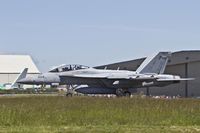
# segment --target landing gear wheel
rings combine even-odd
[[[116,89],[116,93],[117,97],[121,97],[124,96],[124,90],[120,88],[118,89]]]
[[[66,97],[72,97],[74,95],[71,93],[66,93]]]
[[[124,91],[124,96],[127,97],[131,97],[131,93],[127,91],[125,93]]]
[[[131,96],[131,92],[128,91],[120,88],[118,89],[116,89],[116,96],[119,97],[130,97]]]

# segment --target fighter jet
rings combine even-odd
[[[78,92],[86,94],[115,94],[118,96],[130,96],[131,94],[131,88],[147,88],[155,86],[157,87],[161,87],[176,83],[178,83],[181,81],[194,80],[191,78],[181,78],[180,76],[174,75],[163,74],[170,55],[172,54],[169,52],[161,52],[156,55],[153,56],[146,59],[136,71],[118,70],[103,70],[92,68],[88,68],[80,69],[72,71],[66,71],[59,74],[60,80],[60,82],[69,85],[88,85],[85,87],[79,87],[75,90]]]
[[[73,86],[72,88],[77,92],[85,94],[115,94],[118,96],[130,96],[131,92],[135,91],[135,88],[147,88],[155,86],[161,87],[180,82],[181,81],[194,80],[190,78],[181,78],[180,76],[163,74],[169,57],[171,56],[171,52],[161,52],[157,54],[147,58],[145,60],[136,71],[119,70],[115,70],[97,69],[81,65],[63,65],[56,67],[52,69],[47,73],[41,74],[37,77],[33,78],[26,78],[17,82],[23,84],[47,85],[68,85]]]

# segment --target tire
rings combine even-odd
[[[66,97],[72,97],[74,95],[72,93],[68,93],[67,92]]]
[[[121,97],[124,96],[124,90],[120,88],[118,89],[116,89],[116,95],[117,97]]]
[[[124,91],[124,96],[127,97],[131,97],[131,93],[127,91],[125,93]]]

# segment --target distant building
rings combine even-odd
[[[195,80],[193,81],[187,81],[189,82],[184,81],[179,84],[176,84],[165,87],[154,87],[150,88],[150,94],[153,95],[159,95],[178,96],[176,95],[184,96],[188,97],[187,96],[191,97],[196,96],[200,96],[200,50],[195,50],[197,51],[184,51],[174,52],[170,58],[165,71],[165,74],[170,74],[179,75],[184,78],[195,78]],[[119,68],[122,70],[131,70],[133,71],[137,69],[144,60],[146,58],[143,58],[139,59],[128,61],[111,64],[97,67],[95,68],[103,68],[107,67],[107,69],[115,69],[115,70]],[[138,89],[138,92],[142,92],[146,93],[146,88],[142,88],[144,89]]]
[[[31,76],[38,75],[40,72],[30,56],[28,55],[0,55],[0,84],[11,83],[13,82],[22,71],[24,68],[28,68],[28,76]]]

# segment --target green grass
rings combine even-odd
[[[0,97],[0,132],[200,132],[200,100],[190,99],[166,100],[161,100],[146,98],[114,98],[110,99],[106,98],[80,97],[66,98],[67,97],[34,96],[29,97]]]

